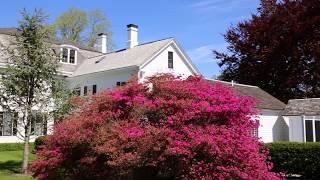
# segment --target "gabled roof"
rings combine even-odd
[[[222,83],[228,86],[230,86],[234,88],[240,95],[246,96],[250,96],[256,99],[256,108],[261,109],[279,110],[283,110],[284,109],[286,105],[282,102],[276,98],[260,88],[256,86],[247,85],[235,83],[228,82],[224,81],[208,79],[211,81],[218,83]]]
[[[73,74],[73,76],[78,76],[86,74],[99,72],[118,69],[126,68],[131,67],[137,67],[137,68],[149,59],[163,48],[172,42],[175,38],[168,38],[159,40],[142,44],[129,49],[124,49],[98,56],[85,60],[76,70]]]
[[[71,41],[57,38],[54,38],[52,37],[47,39],[48,42],[53,44],[60,45],[64,44],[68,45],[72,45],[79,48],[80,49],[86,50],[90,51],[99,52],[99,51],[93,48],[88,47],[82,44],[83,43],[75,42]],[[0,34],[4,34],[8,35],[15,36],[20,34],[17,28],[0,28]]]
[[[308,98],[306,99],[293,99],[289,100],[287,105],[283,113],[283,115],[289,115],[287,116],[294,115],[304,115],[308,116],[320,115],[320,98]]]

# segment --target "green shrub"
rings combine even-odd
[[[16,151],[23,150],[24,148],[24,144],[22,143],[0,143],[0,151]],[[30,143],[30,149],[32,150],[34,146],[34,144],[32,143]]]
[[[303,178],[320,179],[320,143],[312,143],[284,142],[277,142],[273,143],[266,144],[270,151],[269,153],[272,159],[274,166],[272,170],[275,172],[281,172],[287,174],[285,175],[290,175],[295,174],[302,175]]]
[[[44,143],[44,142],[47,137],[48,136],[40,136],[36,138],[34,143],[34,147],[35,151],[39,150],[40,149],[40,145],[41,147]]]

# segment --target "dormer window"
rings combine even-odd
[[[68,49],[67,48],[63,48],[62,51],[62,57],[61,61],[67,63],[68,61]]]
[[[75,50],[71,49],[70,52],[69,63],[75,64],[75,54],[76,54]]]
[[[77,58],[77,51],[73,49],[64,47],[62,48],[61,49],[61,62],[66,63],[72,64],[76,64]]]

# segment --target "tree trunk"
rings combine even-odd
[[[30,112],[30,108],[27,108],[24,116],[24,120],[26,123],[25,129],[24,142],[23,158],[22,167],[22,173],[26,174],[28,170],[29,151],[29,141],[31,132],[30,126],[29,115],[31,114]]]
[[[22,171],[25,175],[26,174],[28,169],[29,152],[29,134],[27,134],[26,136],[25,134],[24,147],[23,156]]]

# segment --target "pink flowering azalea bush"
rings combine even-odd
[[[54,134],[49,137],[41,149],[37,153],[38,159],[32,163],[31,170],[36,178],[41,179],[274,179],[281,178],[276,174],[268,171],[273,167],[268,158],[268,152],[260,150],[262,145],[256,138],[252,137],[252,131],[258,124],[251,120],[256,112],[253,108],[254,102],[251,98],[237,95],[233,90],[221,84],[214,84],[200,77],[190,77],[184,81],[167,74],[149,78],[149,84],[139,84],[134,80],[123,87],[103,92],[88,98],[79,110],[60,123],[55,126]]]

